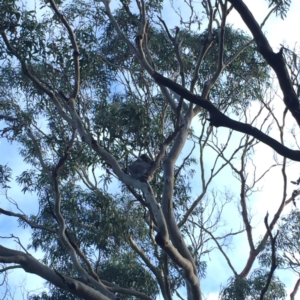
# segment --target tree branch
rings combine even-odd
[[[284,96],[283,100],[286,106],[294,117],[299,126],[300,124],[300,112],[299,101],[296,93],[294,90],[282,53],[282,48],[278,53],[274,53],[267,39],[263,33],[261,28],[248,8],[245,3],[241,0],[229,0],[240,15],[247,26],[251,32],[254,38],[257,45],[258,50],[277,75],[278,80],[282,91]]]
[[[164,85],[172,90],[189,101],[209,111],[210,115],[210,125],[217,127],[223,127],[230,128],[236,131],[248,134],[252,136],[265,144],[269,146],[279,154],[285,157],[295,161],[300,161],[300,151],[290,149],[280,143],[266,134],[251,125],[236,121],[228,117],[220,111],[210,102],[206,99],[202,97],[193,94],[178,84],[171,80],[156,72],[155,72],[153,76],[154,80],[159,84]]]
[[[35,274],[48,281],[54,285],[75,295],[83,299],[92,300],[106,300],[115,299],[115,296],[109,298],[100,293],[92,287],[88,286],[81,282],[69,277],[62,275],[46,266],[41,263],[29,254],[24,253],[20,251],[14,250],[4,247],[0,245],[0,262],[5,263],[10,263],[19,264],[26,272]]]

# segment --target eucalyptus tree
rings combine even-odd
[[[1,201],[0,213],[18,219],[22,227],[31,227],[31,243],[21,251],[0,246],[0,260],[3,274],[10,269],[19,268],[45,279],[51,290],[32,297],[36,299],[153,299],[160,294],[165,299],[203,299],[200,282],[206,275],[208,254],[216,248],[224,257],[230,271],[228,284],[220,295],[225,299],[275,299],[285,299],[284,285],[274,274],[276,267],[276,236],[272,232],[283,210],[298,194],[289,199],[286,195],[286,159],[300,161],[300,152],[284,145],[284,127],[277,119],[267,96],[272,84],[273,71],[283,94],[284,109],[283,118],[290,112],[298,125],[300,120],[297,90],[297,71],[298,56],[284,47],[276,54],[261,30],[273,12],[284,18],[291,2],[269,0],[269,11],[260,26],[242,0],[203,1],[197,6],[188,1],[178,10],[173,2],[176,28],[164,12],[164,1],[134,1],[120,0],[117,4],[106,1],[61,1],[49,0],[41,3],[38,9],[31,10],[14,0],[3,0],[0,4],[0,73],[0,113],[2,138],[18,146],[24,161],[24,171],[15,178],[24,193],[31,193],[38,204],[38,213],[26,215],[9,194],[10,183],[15,177],[7,164],[0,167],[0,182],[3,196],[15,209],[8,209]],[[284,183],[284,195],[276,214],[269,224],[266,217],[265,232],[259,241],[254,240],[247,200],[267,171],[248,179],[246,169],[259,142],[266,144],[284,157],[281,163]],[[227,228],[226,234],[220,234],[223,212],[230,201],[229,194],[222,197],[209,188],[226,168],[231,169],[240,186],[238,214],[243,224],[243,230]],[[241,272],[237,271],[225,250],[228,239],[238,234],[245,234],[250,250]],[[239,13],[252,34],[253,38],[230,25],[227,20],[233,10]],[[133,176],[130,166],[143,155],[149,156],[148,169],[139,177]],[[253,271],[253,264],[265,250],[270,262]],[[273,120],[281,133],[279,142],[269,135]],[[30,250],[42,250],[44,257],[40,262],[30,254]],[[252,119],[249,112],[254,103],[258,108]],[[227,135],[219,134],[218,127],[228,128]]]

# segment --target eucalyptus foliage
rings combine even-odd
[[[111,2],[111,12],[107,1],[42,1],[35,10],[29,10],[17,0],[3,0],[0,4],[0,103],[1,137],[18,147],[24,162],[24,170],[19,174],[14,174],[24,194],[31,194],[38,204],[38,212],[29,216],[14,214],[22,227],[31,228],[31,239],[26,246],[28,251],[41,250],[44,255],[41,262],[53,276],[53,281],[45,277],[50,291],[35,295],[31,299],[153,299],[160,294],[167,300],[183,293],[185,299],[201,299],[200,281],[206,276],[210,252],[227,246],[227,238],[237,235],[229,230],[224,236],[218,237],[225,206],[231,201],[228,195],[222,196],[210,188],[214,179],[225,167],[232,168],[232,173],[243,174],[256,142],[249,135],[241,137],[241,142],[231,154],[226,153],[233,132],[228,130],[228,138],[218,140],[218,132],[213,127],[216,121],[213,111],[195,104],[178,90],[157,81],[156,73],[162,75],[193,94],[201,96],[216,111],[255,126],[256,117],[249,122],[247,112],[254,103],[270,111],[265,93],[271,85],[270,64],[258,49],[257,43],[249,35],[224,21],[231,10],[229,1],[202,1],[203,12],[196,12],[189,1],[190,19],[185,22],[180,14],[178,27],[170,28],[163,12],[164,1],[132,1],[122,0],[117,4]],[[272,266],[270,262],[250,274],[246,271],[231,278],[221,294],[222,299],[259,299]],[[131,178],[128,174],[128,166],[145,152],[155,163],[151,182]],[[276,276],[272,278],[265,299],[285,299],[284,286]],[[6,165],[0,167],[0,186],[6,196],[12,184],[12,170]],[[282,17],[286,16],[291,1],[269,1],[270,8]],[[244,207],[249,190],[244,186],[241,194],[242,220],[248,233],[248,219]],[[195,179],[201,187],[200,196],[194,194]],[[262,129],[269,116],[262,121],[261,131],[268,136],[269,128]],[[237,172],[235,162],[242,163],[242,172]],[[258,249],[268,249],[264,240]],[[266,254],[269,258],[273,250],[270,245]],[[206,157],[214,161],[208,168]],[[194,116],[198,126],[190,125]],[[11,215],[3,208],[0,213]],[[290,246],[281,241],[282,248]],[[139,49],[140,39],[144,45]]]

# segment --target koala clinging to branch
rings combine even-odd
[[[150,169],[154,162],[145,154],[143,154],[129,166],[129,172],[132,177],[136,179],[144,179],[150,181],[151,181],[152,178],[147,178],[148,173]]]

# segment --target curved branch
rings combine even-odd
[[[159,84],[161,84],[169,88],[187,100],[209,111],[210,115],[210,125],[217,127],[223,127],[230,128],[236,131],[240,132],[245,133],[252,136],[258,140],[269,146],[279,154],[285,157],[295,161],[300,161],[300,151],[294,150],[288,148],[269,136],[270,135],[265,134],[256,128],[248,124],[236,121],[230,118],[217,109],[213,104],[206,99],[202,97],[193,94],[178,84],[171,80],[156,72],[155,72],[153,76],[154,80]],[[299,115],[300,117],[300,110]]]
[[[210,231],[205,228],[201,226],[201,229],[205,231],[206,233],[210,235],[213,240],[216,244],[219,250],[223,255],[228,265],[236,277],[238,275],[229,258],[225,251],[224,251],[222,247],[218,241]]]
[[[59,10],[57,6],[53,0],[50,0],[49,2],[52,8],[57,16],[62,22],[66,29],[67,29],[69,36],[73,49],[73,53],[75,70],[74,87],[73,92],[71,97],[75,99],[76,99],[79,92],[80,84],[80,73],[79,54],[79,50],[74,33],[72,29],[66,19]]]
[[[260,296],[260,300],[263,300],[266,293],[270,285],[274,272],[278,265],[277,259],[276,256],[276,240],[278,235],[278,231],[274,238],[273,235],[269,227],[268,222],[268,212],[264,220],[270,239],[272,252],[271,261],[271,268],[268,276],[267,281],[264,287],[261,292]]]
[[[36,229],[40,229],[48,231],[48,232],[57,233],[57,230],[50,228],[46,226],[37,224],[29,220],[26,216],[22,214],[16,213],[2,209],[1,207],[0,210],[0,214],[4,214],[4,215],[16,217],[18,218],[27,224],[32,228]]]
[[[165,287],[164,286],[164,281],[165,281],[159,269],[153,265],[149,258],[147,257],[145,253],[136,243],[130,235],[129,236],[129,241],[132,248],[141,258],[147,266],[152,272],[155,276],[161,288]]]
[[[0,35],[2,36],[3,40],[6,45],[7,49],[18,59],[21,64],[22,70],[25,76],[27,76],[40,91],[48,95],[49,97],[53,102],[58,110],[58,112],[62,118],[66,120],[71,126],[72,124],[72,120],[67,114],[64,110],[57,98],[54,92],[49,87],[45,86],[42,82],[34,73],[29,70],[30,69],[28,65],[22,57],[18,52],[10,43],[5,33],[1,31]]]
[[[39,261],[29,254],[24,253],[20,251],[14,250],[4,247],[0,245],[0,262],[5,263],[12,263],[20,265],[26,272],[30,273],[35,274],[48,281],[54,285],[75,295],[83,299],[96,300],[109,300],[115,298],[109,298],[101,294],[101,293],[79,281],[61,274],[53,270],[39,262]]]
[[[295,300],[295,295],[296,295],[300,285],[300,279],[298,279],[294,287],[292,293],[291,291],[290,298],[291,300]]]
[[[256,20],[248,8],[242,0],[229,0],[240,15],[243,20],[251,32],[256,42],[258,51],[264,58],[274,71],[276,74],[282,91],[284,96],[283,100],[286,106],[289,110],[299,125],[300,125],[300,112],[299,101],[296,93],[294,90],[282,53],[282,49],[277,53],[274,52]]]
[[[121,287],[116,284],[103,280],[101,280],[104,284],[108,286],[110,291],[114,293],[118,293],[126,295],[135,296],[139,299],[152,300],[153,300],[153,298],[145,294],[132,289],[124,288]],[[121,298],[116,298],[119,299]]]

